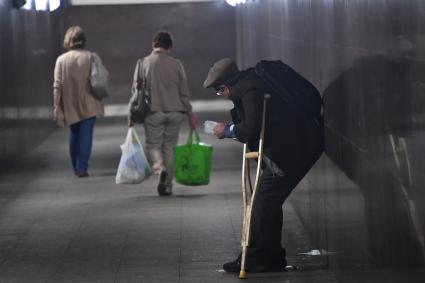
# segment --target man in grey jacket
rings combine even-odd
[[[172,57],[169,54],[173,44],[170,34],[166,32],[159,32],[153,37],[152,48],[153,50],[149,56],[144,57],[141,61],[141,68],[143,75],[146,79],[147,87],[150,91],[151,99],[150,112],[144,122],[144,126],[146,134],[146,149],[148,154],[148,158],[155,174],[159,174],[159,182],[157,187],[159,196],[168,196],[172,194],[173,166],[173,147],[177,142],[183,114],[186,114],[189,124],[192,129],[196,128],[197,121],[191,110],[190,97],[185,71],[183,65],[179,60]],[[133,84],[137,84],[137,66],[136,68]],[[132,126],[131,120],[128,126]]]

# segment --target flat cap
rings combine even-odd
[[[210,69],[208,73],[207,77],[203,84],[203,87],[206,88],[215,87],[219,86],[229,79],[236,75],[239,71],[237,66],[235,62],[232,60],[228,58],[223,58],[215,63]]]

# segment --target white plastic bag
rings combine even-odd
[[[151,174],[151,168],[148,162],[141,143],[135,130],[134,127],[128,129],[127,137],[124,144],[121,145],[122,154],[116,176],[115,180],[116,184],[134,184],[141,183],[145,179]]]

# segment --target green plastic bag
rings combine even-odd
[[[179,145],[174,147],[174,165],[176,182],[185,185],[189,185],[193,186],[198,185],[204,185],[209,183],[209,178],[211,169],[212,147],[213,146],[200,142],[199,134],[194,130],[196,143],[192,143],[193,130],[191,131],[188,137],[186,145]]]

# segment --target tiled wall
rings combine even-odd
[[[184,63],[193,99],[212,99],[211,92],[201,87],[211,64],[221,57],[235,57],[235,10],[222,2],[95,6],[69,6],[55,13],[17,10],[11,7],[11,1],[0,1],[0,168],[4,168],[12,161],[21,157],[45,138],[54,127],[51,117],[53,71],[56,58],[63,51],[61,47],[65,29],[71,25],[81,25],[87,36],[87,48],[100,54],[111,75],[112,96],[105,101],[106,104],[128,102],[133,72],[137,58],[147,55],[151,50],[151,38],[159,30],[168,30],[174,35],[174,47],[171,53]]]
[[[56,13],[17,10],[11,7],[12,1],[0,1],[0,168],[4,168],[12,161],[36,146],[50,132],[54,125],[51,120],[52,89],[54,64],[60,50],[60,34],[59,20],[57,12]]]
[[[213,63],[223,57],[234,57],[236,52],[235,45],[235,10],[223,1],[204,2],[155,4],[127,5],[92,6],[76,6],[68,8],[64,16],[64,26],[79,24],[85,31],[87,36],[87,48],[98,53],[102,58],[110,72],[112,96],[105,103],[127,103],[129,98],[132,76],[137,59],[148,55],[151,51],[151,43],[153,35],[160,30],[169,31],[173,36],[174,45],[171,51],[171,55],[181,60],[185,67],[191,94],[194,99],[212,99],[211,92],[202,88],[202,84],[206,77],[208,70]]]
[[[237,6],[237,59],[241,67],[249,67],[261,59],[282,59],[311,81],[323,95],[326,130],[326,153],[310,173],[304,188],[294,192],[290,199],[311,235],[314,247],[331,253],[323,259],[323,263],[332,266],[362,267],[375,266],[413,266],[423,264],[424,255],[425,203],[425,146],[425,115],[425,2],[421,0],[390,0],[386,1],[350,0],[248,0],[246,4]]]

